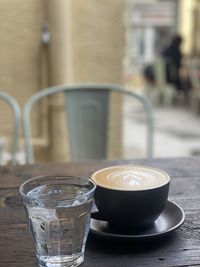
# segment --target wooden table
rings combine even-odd
[[[97,169],[108,166],[127,163],[148,165],[162,169],[171,175],[170,199],[182,206],[186,214],[186,221],[180,228],[171,234],[161,239],[152,240],[148,240],[141,242],[129,242],[113,241],[90,234],[87,243],[85,259],[83,267],[133,267],[138,266],[143,267],[148,266],[152,267],[173,266],[200,266],[200,158],[174,158],[172,159],[158,159],[150,161],[141,160],[121,161],[99,161],[87,163],[43,164],[29,166],[7,167],[0,167],[0,267],[28,267],[37,266],[32,239],[30,237],[27,230],[25,215],[18,193],[19,185],[28,178],[43,174],[81,175],[88,176]]]

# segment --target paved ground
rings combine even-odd
[[[164,108],[160,107],[155,108],[154,112],[155,124],[155,136],[154,153],[154,157],[170,157],[200,155],[200,116],[198,116],[188,108],[183,106],[176,107]],[[137,103],[133,106],[130,101],[131,100],[126,100],[124,104],[124,114],[125,118],[124,123],[124,158],[141,158],[145,157],[145,142],[146,138],[145,133],[145,117],[141,107],[139,107]]]

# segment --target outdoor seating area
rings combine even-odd
[[[1,0],[0,5],[0,53],[1,57],[0,96],[0,267],[141,267],[200,267],[200,198],[199,194],[200,180],[200,9],[199,0],[111,0],[107,1],[49,0]]]

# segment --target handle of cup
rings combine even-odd
[[[93,204],[91,212],[91,218],[97,220],[107,221],[107,219],[102,216],[99,212],[95,204],[95,202],[93,202]]]

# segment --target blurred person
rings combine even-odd
[[[148,64],[150,65],[146,65],[143,70],[143,75],[145,79],[146,82],[151,85],[154,85],[156,81],[155,82],[155,77],[154,68],[152,64]]]
[[[166,66],[166,76],[167,82],[173,84],[175,87],[178,93],[183,90],[181,82],[180,74],[180,70],[182,65],[182,55],[180,47],[182,42],[182,37],[178,35],[175,35],[168,47],[165,48],[162,53],[162,57],[164,58]]]

